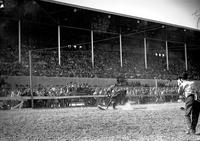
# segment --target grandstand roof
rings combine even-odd
[[[120,15],[126,17],[137,18],[161,23],[165,23],[169,25],[173,25],[181,27],[190,28],[198,30],[200,29],[199,22],[198,20],[200,11],[200,9],[199,11],[200,1],[196,0],[189,0],[191,1],[185,0],[166,0],[168,1],[162,0],[129,0],[123,1],[125,0],[116,0],[113,4],[113,0],[94,0],[96,1],[88,0],[42,0],[45,1],[63,5],[71,5],[73,6],[91,10],[93,11],[97,11],[105,13],[112,13],[115,15]]]
[[[126,35],[132,33],[136,33],[138,32],[150,35],[152,37],[157,38],[163,40],[172,40],[178,42],[192,42],[196,44],[199,44],[198,38],[200,37],[200,33],[198,30],[194,30],[189,28],[188,29],[176,26],[166,24],[162,24],[158,22],[155,22],[148,20],[126,16],[121,15],[110,12],[91,9],[75,5],[58,3],[53,2],[53,3],[46,0],[23,0],[21,1],[17,0],[11,1],[13,0],[5,1],[5,5],[5,9],[1,10],[0,13],[3,13],[4,17],[8,17],[14,19],[14,20],[21,19],[22,21],[35,23],[51,25],[60,25],[67,28],[76,29],[82,31],[88,31],[92,30],[113,35],[121,33],[122,35]],[[78,35],[74,36],[71,34],[73,38],[77,38]],[[6,9],[6,6],[8,6],[8,9]]]
[[[180,26],[175,26],[168,24],[164,24],[160,22],[156,22],[150,19],[145,20],[144,18],[140,17],[136,18],[131,16],[112,12],[108,11],[85,7],[81,5],[76,5],[70,4],[70,1],[54,0],[50,1],[44,0],[38,0],[37,3],[47,14],[50,17],[56,22],[62,25],[89,30],[93,30],[100,31],[105,33],[114,34],[128,34],[138,32],[145,32],[149,34],[154,37],[165,40],[165,34],[168,33],[168,40],[171,40],[179,42],[192,42],[191,40],[195,40],[193,42],[198,42],[199,32],[200,31],[189,28],[184,28]],[[98,0],[97,3],[98,5]]]

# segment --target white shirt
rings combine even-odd
[[[195,100],[197,100],[198,88],[197,83],[196,85],[195,81],[182,80],[182,81],[183,82],[179,83],[179,87],[178,92],[179,94],[183,94],[186,98],[187,97],[192,94],[193,95],[195,96]]]

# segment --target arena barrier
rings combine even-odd
[[[51,100],[66,99],[80,99],[78,100],[85,98],[104,98],[108,96],[106,95],[78,95],[74,96],[32,96],[34,97],[28,96],[22,96],[6,97],[0,97],[0,101],[19,101],[21,102],[16,105],[12,107],[10,107],[10,109],[14,109],[19,108],[20,110],[23,106],[24,101],[31,100]]]
[[[74,99],[78,100],[75,102],[80,102],[81,99],[92,98],[98,99],[99,98],[104,98],[109,97],[106,95],[78,95],[74,96],[32,96],[34,97],[28,96],[24,96],[6,97],[0,97],[0,101],[20,101],[20,104],[19,102],[15,105],[10,107],[10,109],[21,109],[23,107],[24,101],[33,100],[56,100],[67,99],[69,100]],[[178,98],[178,95],[171,94],[167,94],[165,95],[157,95],[159,96],[153,95],[134,95],[130,97],[129,98],[130,101],[134,101],[137,104],[141,104],[156,103],[173,102],[177,102]]]

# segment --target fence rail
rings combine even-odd
[[[50,100],[50,103],[53,102],[52,105],[55,101],[54,100],[64,99],[67,100],[67,99],[70,101],[66,101],[64,102],[67,102],[68,106],[73,103],[75,103],[75,104],[80,102],[84,103],[85,106],[93,104],[94,105],[103,102],[105,103],[108,99],[107,100],[108,95],[74,95],[70,96],[32,96],[34,97],[28,96],[22,96],[4,97],[0,97],[1,104],[5,102],[11,103],[13,102],[14,104],[8,104],[9,107],[10,105],[10,109],[22,108],[24,104],[25,101],[27,101],[27,103],[25,105],[31,101],[31,102],[36,101],[34,102],[38,107],[37,102],[37,100],[44,100],[44,104],[45,102],[45,100]],[[178,100],[178,95],[174,94],[166,94],[164,95],[132,95],[128,96],[128,98],[130,101],[134,101],[138,104],[152,103],[169,102],[174,102]],[[95,100],[95,104],[94,101],[90,98],[100,98]],[[61,102],[60,104],[64,101],[60,101]],[[15,102],[16,103],[18,104],[16,106]],[[34,106],[31,107],[34,108]],[[2,109],[2,104],[1,107]],[[20,100],[20,104],[19,102]]]
[[[44,99],[69,99],[84,98],[100,98],[107,97],[107,95],[78,95],[74,96],[33,96],[34,101],[35,100]],[[33,98],[30,96],[17,96],[13,97],[0,97],[0,100],[30,100]],[[163,97],[169,96],[174,97],[175,95],[175,97],[178,95],[170,94],[166,94],[164,95],[134,95],[130,97],[134,97],[137,98],[150,97],[148,98],[152,97],[156,97],[165,96]]]
[[[79,96],[33,96],[34,101],[35,100],[44,99],[68,99],[83,98],[92,98],[90,97],[96,98],[107,97],[107,95],[83,95]],[[33,98],[30,96],[31,97],[27,96],[17,96],[13,97],[0,97],[0,100],[30,100]]]

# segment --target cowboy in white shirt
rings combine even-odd
[[[178,84],[179,88],[178,89],[178,93],[179,95],[183,95],[185,98],[185,116],[188,129],[186,133],[189,134],[195,134],[196,130],[196,128],[198,121],[200,110],[200,103],[198,99],[196,98],[198,98],[197,93],[198,95],[197,89],[197,85],[195,81],[192,81],[188,80],[188,76],[187,73],[183,73],[183,76],[178,79]]]

